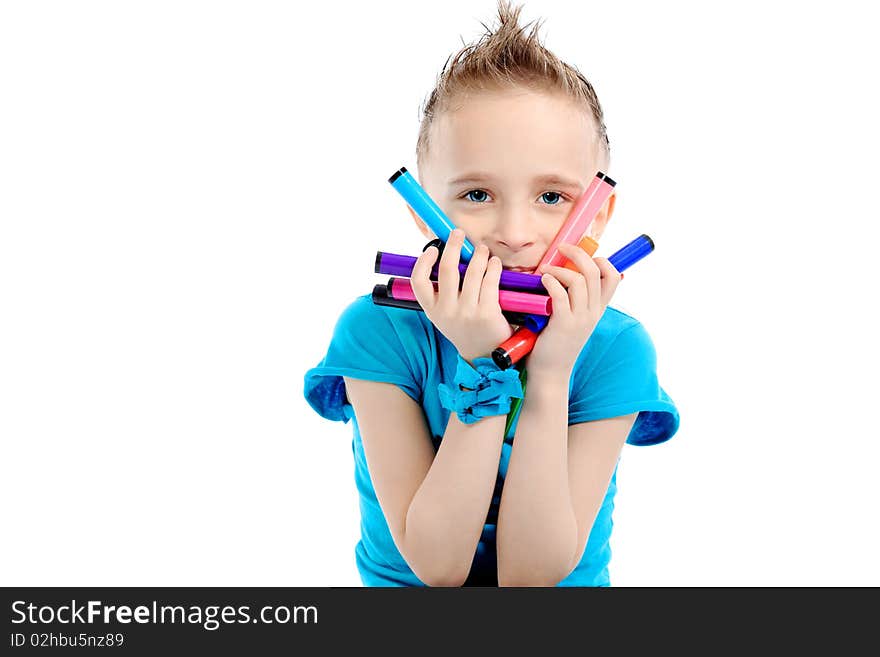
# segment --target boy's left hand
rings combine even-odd
[[[559,244],[559,251],[577,267],[578,271],[556,266],[545,266],[535,273],[542,274],[542,282],[552,300],[552,312],[547,325],[539,336],[534,347],[528,357],[527,366],[530,372],[542,371],[560,376],[570,377],[577,358],[602,316],[621,279],[621,275],[606,258],[593,258],[577,246],[569,244]]]

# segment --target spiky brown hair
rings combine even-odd
[[[531,24],[519,28],[518,21],[523,6],[512,7],[508,0],[498,0],[499,27],[493,32],[483,23],[486,33],[475,43],[466,46],[448,58],[438,78],[438,82],[420,111],[422,115],[416,149],[416,155],[419,171],[430,146],[430,128],[438,115],[453,106],[453,101],[468,93],[523,87],[533,90],[565,94],[590,112],[597,130],[598,157],[602,170],[607,171],[610,161],[610,147],[601,106],[592,85],[576,68],[562,61],[540,43],[538,36],[541,21],[537,22],[528,36],[523,33]]]

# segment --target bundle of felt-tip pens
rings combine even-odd
[[[513,366],[530,352],[552,313],[551,299],[537,274],[506,270],[501,273],[499,285],[499,304],[509,323],[521,326],[511,337],[492,352],[492,358],[499,368],[506,369]],[[544,265],[562,266],[577,271],[576,267],[557,250],[560,243],[576,244],[591,256],[596,252],[599,243],[585,235],[588,227],[614,190],[616,182],[600,171],[577,201],[536,269]],[[375,262],[375,273],[392,276],[387,284],[375,285],[371,298],[375,304],[421,311],[409,279],[418,257],[378,251]],[[440,208],[405,168],[400,168],[388,180],[413,210],[437,237],[434,242],[441,250],[455,226]],[[653,251],[655,243],[643,233],[608,257],[608,261],[621,273]],[[460,275],[464,275],[474,251],[473,245],[465,238],[461,250]],[[439,260],[430,274],[431,281],[437,281]]]

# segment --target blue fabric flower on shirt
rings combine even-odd
[[[523,398],[523,391],[518,371],[513,368],[503,370],[498,367],[491,358],[476,358],[472,365],[459,356],[452,387],[441,383],[438,387],[440,404],[443,408],[455,412],[460,420],[466,424],[474,423],[484,417],[507,414],[510,410],[512,398]]]

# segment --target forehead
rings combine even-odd
[[[593,176],[597,168],[596,156],[597,150],[596,131],[589,111],[567,97],[522,89],[508,91],[482,92],[462,98],[450,109],[437,116],[433,124],[429,157],[432,169],[442,176],[454,175],[465,170],[491,171],[500,176],[513,178],[554,172],[584,179]]]

